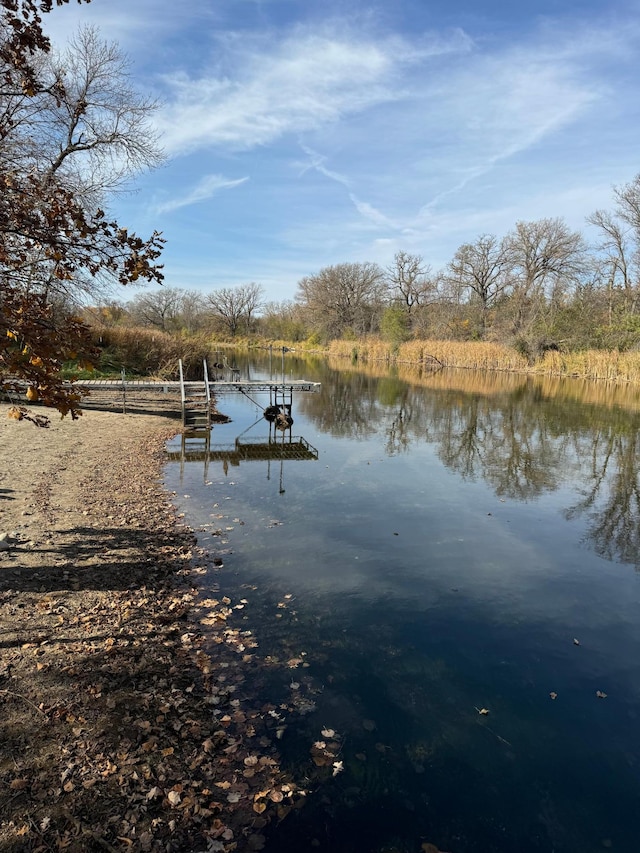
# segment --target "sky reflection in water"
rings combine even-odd
[[[447,851],[637,851],[640,847],[640,665],[638,481],[638,404],[630,391],[626,407],[606,399],[581,401],[577,386],[516,377],[398,376],[332,369],[319,362],[297,363],[287,358],[292,375],[323,382],[321,393],[295,398],[293,434],[303,436],[320,453],[317,461],[243,461],[224,470],[222,462],[170,464],[166,475],[192,525],[205,528],[200,541],[217,552],[222,542],[211,530],[229,526],[225,567],[215,578],[226,592],[250,599],[243,619],[257,635],[262,653],[288,657],[304,651],[310,665],[300,682],[316,709],[292,720],[281,742],[282,755],[297,778],[308,776],[312,795],[304,809],[288,817],[274,832],[268,851],[417,851],[428,841]],[[212,443],[229,444],[259,418],[265,401],[225,397],[218,404],[234,421],[213,427]],[[344,736],[344,772],[335,777],[311,763],[309,749],[325,725]],[[269,436],[269,424],[260,420],[245,436]],[[243,375],[259,376],[259,366],[242,362]],[[287,694],[286,674],[272,688]],[[277,608],[285,593],[294,596],[285,610]]]

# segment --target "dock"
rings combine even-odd
[[[207,360],[203,361],[202,380],[185,379],[182,361],[179,360],[179,379],[134,378],[126,375],[123,369],[121,379],[101,379],[77,380],[74,384],[80,390],[84,389],[89,393],[114,395],[121,399],[123,413],[135,402],[137,396],[153,394],[169,399],[174,395],[179,402],[183,428],[188,431],[210,429],[216,400],[220,397],[229,394],[243,394],[254,402],[252,394],[269,393],[269,405],[265,407],[265,416],[270,413],[275,419],[281,417],[290,419],[294,392],[316,392],[322,384],[314,381],[285,379],[284,374],[281,380],[265,379],[252,380],[240,378],[237,368],[227,368],[227,376],[210,376]]]

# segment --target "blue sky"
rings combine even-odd
[[[348,261],[375,261],[386,267],[399,249],[421,255],[436,270],[446,265],[459,245],[488,232],[502,237],[518,221],[560,216],[592,238],[584,219],[597,208],[612,208],[612,186],[629,182],[640,170],[640,3],[541,0],[510,3],[404,0],[365,3],[341,0],[94,0],[87,6],[56,7],[44,22],[55,44],[60,46],[79,24],[97,25],[104,39],[117,41],[132,61],[135,85],[163,102],[155,118],[168,159],[163,167],[138,179],[135,193],[117,198],[111,208],[126,226],[144,236],[157,227],[167,240],[164,254],[166,285],[203,291],[255,281],[263,285],[268,300],[292,299],[299,279],[328,265]]]

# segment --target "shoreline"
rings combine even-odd
[[[264,829],[271,818],[282,819],[303,795],[280,771],[275,718],[257,706],[250,684],[264,666],[250,632],[234,626],[235,603],[225,597],[201,599],[199,588],[205,577],[209,596],[215,587],[213,556],[198,548],[195,533],[181,522],[162,481],[165,441],[180,431],[179,422],[162,415],[120,413],[86,408],[78,422],[53,418],[48,430],[7,419],[8,404],[0,404],[0,700],[3,712],[0,728],[0,845],[6,853],[64,848],[75,853],[94,850],[187,851],[253,851],[265,846]]]

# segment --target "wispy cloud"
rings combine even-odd
[[[285,134],[310,131],[383,103],[396,101],[406,96],[399,72],[402,68],[444,53],[469,50],[469,43],[456,31],[448,41],[443,38],[413,44],[397,36],[384,40],[361,37],[343,31],[341,35],[330,28],[317,32],[299,30],[272,44],[269,40],[227,37],[223,45],[223,65],[197,77],[184,72],[163,77],[167,105],[158,121],[168,153],[186,153],[204,146],[218,146],[240,150],[246,150],[273,142]]]
[[[141,193],[115,203],[128,205],[135,223],[174,211],[167,224],[167,275],[182,281],[192,264],[202,271],[202,283],[215,267],[217,280],[262,280],[277,293],[321,265],[348,260],[375,260],[385,265],[399,248],[421,254],[436,267],[448,261],[457,247],[484,232],[503,234],[519,220],[563,215],[578,229],[587,212],[611,204],[610,187],[631,179],[637,167],[636,65],[640,49],[640,23],[627,0],[616,0],[601,9],[592,1],[579,11],[569,7],[545,18],[531,0],[464,18],[469,31],[448,29],[437,6],[402,0],[391,3],[352,2],[302,3],[298,0],[222,0],[177,8],[174,0],[110,0],[106,3],[68,4],[47,15],[63,40],[72,21],[99,23],[106,37],[117,37],[132,57],[137,87],[158,95],[165,104],[156,117],[169,164],[143,179]],[[240,190],[229,205],[206,204],[212,196],[247,182],[251,174],[250,194]],[[195,219],[212,237],[198,240]],[[335,10],[349,6],[349,18],[338,19]],[[205,175],[184,184],[183,174]],[[197,203],[199,217],[188,215]]]
[[[161,203],[156,206],[157,213],[165,213],[197,203],[207,200],[221,190],[233,188],[243,184],[249,180],[247,176],[239,179],[229,179],[219,175],[213,174],[203,177],[192,190],[185,195]]]
[[[301,148],[309,158],[309,162],[303,167],[300,173],[301,177],[308,169],[313,169],[324,176],[344,187],[347,191],[347,196],[360,215],[366,220],[375,226],[396,229],[400,228],[371,204],[360,199],[353,191],[351,181],[345,176],[329,168],[325,165],[327,157],[318,153],[303,143],[300,143]]]

